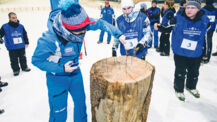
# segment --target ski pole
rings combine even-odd
[[[83,40],[84,44],[85,56],[87,56],[86,46],[85,43],[85,39],[84,42]]]

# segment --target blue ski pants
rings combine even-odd
[[[87,117],[85,99],[85,95],[83,83],[83,79],[79,68],[79,72],[70,76],[57,76],[50,73],[47,73],[47,82],[48,92],[50,111],[50,115],[49,122],[66,122],[67,118],[67,106],[68,92],[71,95],[74,102],[74,122],[87,122]]]

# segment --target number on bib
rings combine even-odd
[[[190,50],[195,50],[197,46],[197,44],[198,42],[186,39],[183,39],[183,41],[181,45],[181,49],[182,48]]]
[[[21,44],[23,42],[21,37],[17,37],[19,38],[13,38],[14,44]]]
[[[138,41],[135,37],[134,39],[126,40],[126,45],[125,46],[126,50],[128,50],[132,49],[136,47],[138,43]]]

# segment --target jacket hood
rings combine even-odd
[[[56,16],[60,11],[61,13],[61,9],[56,9],[50,12],[48,20],[47,25],[49,31],[54,32],[53,27],[54,20]]]

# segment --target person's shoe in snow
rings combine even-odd
[[[98,41],[97,44],[101,44],[103,42]]]
[[[31,69],[27,67],[27,68],[22,70],[22,71],[27,72],[31,71]]]
[[[21,71],[15,71],[13,72],[14,76],[18,76],[20,72]]]
[[[217,56],[217,52],[213,53],[212,52],[212,56]]]
[[[8,84],[7,82],[1,82],[0,80],[0,87],[4,87],[9,85]]]
[[[164,53],[166,52],[161,52],[160,55],[163,56],[169,56],[169,54]]]
[[[186,88],[186,90],[192,94],[195,98],[200,98],[200,95],[198,90],[196,89],[192,89]]]
[[[175,92],[178,99],[182,101],[185,101],[185,96],[183,92]]]
[[[0,92],[2,92],[2,89],[0,87]]]
[[[4,110],[2,109],[0,109],[0,114],[4,113]]]

